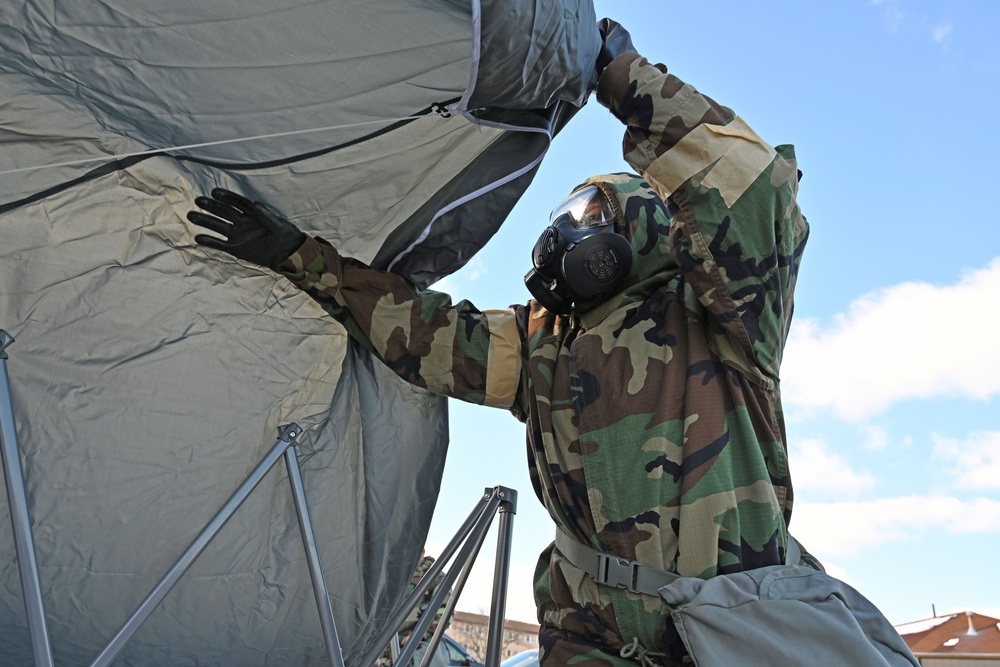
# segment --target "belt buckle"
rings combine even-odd
[[[639,566],[638,562],[605,554],[597,554],[597,569],[594,579],[596,583],[618,588],[626,589],[632,592],[637,592],[635,585]]]

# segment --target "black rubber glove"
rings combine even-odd
[[[224,251],[238,258],[274,269],[299,248],[307,236],[291,223],[274,213],[263,203],[253,201],[225,189],[216,188],[211,191],[211,197],[202,196],[195,199],[195,205],[212,215],[191,211],[186,215],[190,222],[225,237],[224,239],[207,235],[196,235],[194,241],[203,246]]]
[[[630,34],[619,24],[607,17],[598,22],[598,27],[602,40],[602,46],[597,59],[596,68],[598,77],[612,61],[622,54],[637,51],[632,43]]]

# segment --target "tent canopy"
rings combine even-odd
[[[584,102],[599,44],[592,5],[585,0],[386,0],[376,3],[353,0],[74,0],[30,0],[0,6],[0,326],[15,336],[8,367],[46,614],[56,665],[89,665],[149,591],[273,444],[281,424],[300,423],[303,476],[342,645],[350,666],[401,601],[433,513],[448,440],[444,400],[409,386],[351,345],[343,329],[302,293],[274,273],[196,246],[185,218],[196,196],[218,185],[267,202],[303,229],[327,238],[347,254],[408,276],[422,287],[458,269],[489,240],[532,178],[552,136]],[[326,657],[285,470],[279,466],[263,482],[123,650],[115,665],[325,665]],[[11,667],[32,664],[31,651],[5,497],[0,493],[0,654]]]

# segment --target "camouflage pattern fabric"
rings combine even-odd
[[[454,305],[446,294],[417,290],[403,279],[342,256],[322,240],[309,239],[280,269],[342,323],[352,336],[407,381],[437,393],[510,410],[527,425],[529,463],[535,490],[557,524],[590,547],[662,569],[705,578],[784,562],[792,504],[778,372],[792,313],[792,297],[808,227],[796,203],[798,172],[792,146],[770,147],[732,112],[636,54],[625,54],[608,66],[598,85],[598,100],[627,125],[623,156],[642,176],[614,174],[589,179],[607,193],[636,256],[632,272],[619,293],[599,303],[581,303],[569,317],[552,314],[534,302],[497,311],[480,311],[465,300]],[[551,547],[541,555],[535,581],[543,663],[635,665],[635,660],[678,665],[685,653],[660,598],[600,586]],[[803,564],[820,567],[803,549]]]
[[[417,605],[405,620],[398,633],[401,647],[405,645],[418,621],[427,611],[433,598],[445,577],[442,571],[421,598]],[[435,559],[429,556],[424,556],[418,564],[407,590],[407,597],[413,592],[434,563]],[[437,610],[429,627],[422,640],[426,641],[431,638],[441,622],[444,610],[447,606],[451,596],[450,590]],[[391,667],[393,663],[391,655],[391,649],[387,648],[377,662],[378,667]]]

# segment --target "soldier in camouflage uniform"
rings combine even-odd
[[[629,38],[612,53],[615,33],[605,27],[597,99],[625,124],[624,158],[641,175],[600,175],[585,182],[599,189],[614,212],[614,232],[627,240],[633,254],[632,270],[613,294],[577,300],[568,314],[553,312],[534,300],[502,310],[481,311],[466,301],[454,304],[446,294],[416,290],[407,280],[343,256],[322,239],[306,237],[262,206],[223,190],[196,202],[226,222],[193,211],[190,220],[228,237],[228,241],[201,235],[198,242],[239,254],[243,228],[267,227],[269,255],[253,261],[272,265],[320,303],[353,337],[408,382],[427,390],[479,404],[508,409],[527,425],[529,463],[536,492],[560,530],[593,549],[681,575],[706,578],[785,562],[792,501],[778,373],[792,313],[793,290],[809,228],[796,203],[798,174],[793,147],[767,145],[740,117],[633,51]],[[543,663],[547,665],[679,664],[685,652],[660,597],[599,585],[552,545],[541,555],[535,579]],[[801,564],[820,567],[804,552]]]
[[[417,605],[404,621],[398,633],[401,647],[405,646],[414,628],[421,618],[427,611],[433,598],[444,579],[445,575],[441,572],[419,601]],[[409,596],[415,589],[434,563],[435,559],[422,552],[422,557],[411,579],[406,595]],[[421,641],[426,641],[430,639],[442,621],[444,609],[446,608],[451,596],[450,590],[435,613],[432,621]],[[388,648],[378,660],[379,667],[390,667],[393,663],[391,652]]]

